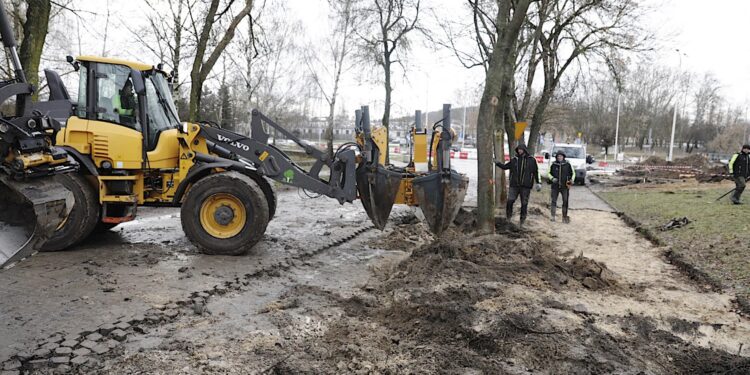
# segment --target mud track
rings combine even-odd
[[[157,257],[157,267],[166,262],[173,268],[184,288],[170,287],[168,297],[124,314],[121,304],[115,304],[104,314],[116,317],[84,330],[59,329],[45,335],[40,322],[51,322],[59,327],[77,327],[68,321],[87,314],[78,309],[76,316],[35,317],[2,329],[19,337],[35,336],[2,365],[11,370],[38,373],[281,373],[415,373],[674,374],[709,373],[742,374],[750,372],[750,321],[736,313],[732,296],[696,283],[662,257],[663,249],[645,240],[586,190],[576,189],[580,193],[570,226],[547,221],[544,206],[533,207],[527,228],[521,230],[503,219],[496,220],[497,235],[480,235],[474,232],[471,213],[463,212],[455,228],[438,240],[426,234],[425,227],[405,211],[382,232],[363,229],[360,207],[325,206],[319,210],[290,212],[268,232],[267,248],[248,256],[224,260],[210,266],[194,261],[191,266]],[[34,351],[55,351],[73,342],[72,351],[92,346],[83,363],[72,363],[78,356],[62,353],[37,357]],[[311,217],[332,222],[326,236],[293,238],[288,236],[311,231]],[[180,240],[165,236],[170,242],[151,251],[164,255],[179,248]],[[92,274],[68,276],[109,280],[104,268],[87,265]],[[232,264],[263,260],[263,265],[243,274]],[[22,299],[4,288],[3,303]],[[34,257],[16,273],[50,258]],[[130,290],[148,289],[152,284],[135,281]],[[281,200],[298,207],[295,196],[285,195]],[[147,248],[152,245],[115,245],[111,250],[133,247]],[[188,252],[181,257],[204,261],[202,256]],[[217,279],[215,267],[224,267],[225,275]],[[14,316],[34,308],[19,306]],[[55,364],[53,359],[66,357],[68,362]],[[15,278],[16,291],[24,279]],[[301,228],[288,225],[296,220]]]

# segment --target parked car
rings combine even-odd
[[[544,162],[545,172],[548,168],[550,163],[558,151],[562,151],[566,156],[566,160],[572,165],[575,170],[576,176],[574,183],[580,185],[585,185],[587,170],[587,165],[595,163],[593,156],[586,153],[586,146],[582,144],[555,144],[549,152],[544,152],[545,164]]]

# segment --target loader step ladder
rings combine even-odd
[[[102,206],[102,222],[112,224],[117,224],[134,220],[136,215],[139,196],[133,193],[135,191],[142,191],[142,188],[136,185],[143,183],[135,176],[98,176],[100,193],[100,202]]]

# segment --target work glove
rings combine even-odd
[[[553,178],[552,181],[552,183],[557,183],[558,182],[558,178]]]
[[[538,182],[535,186],[535,188],[537,192],[541,191],[542,187],[543,186],[539,183]]]
[[[566,183],[567,188],[568,187],[571,187],[573,185],[573,181],[572,180],[568,180]]]

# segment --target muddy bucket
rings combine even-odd
[[[431,231],[438,236],[442,234],[454,220],[464,200],[468,186],[468,177],[452,170],[448,172],[434,173],[413,179],[413,189],[420,208]]]
[[[9,268],[19,261],[34,254],[56,230],[63,222],[72,209],[74,202],[74,198],[71,192],[62,185],[49,179],[25,181],[15,181],[5,175],[0,175],[0,269]]]
[[[356,174],[357,186],[361,201],[369,217],[374,225],[379,229],[384,229],[398,193],[402,177],[401,173],[388,170],[379,165],[374,170],[366,166],[359,167]]]

